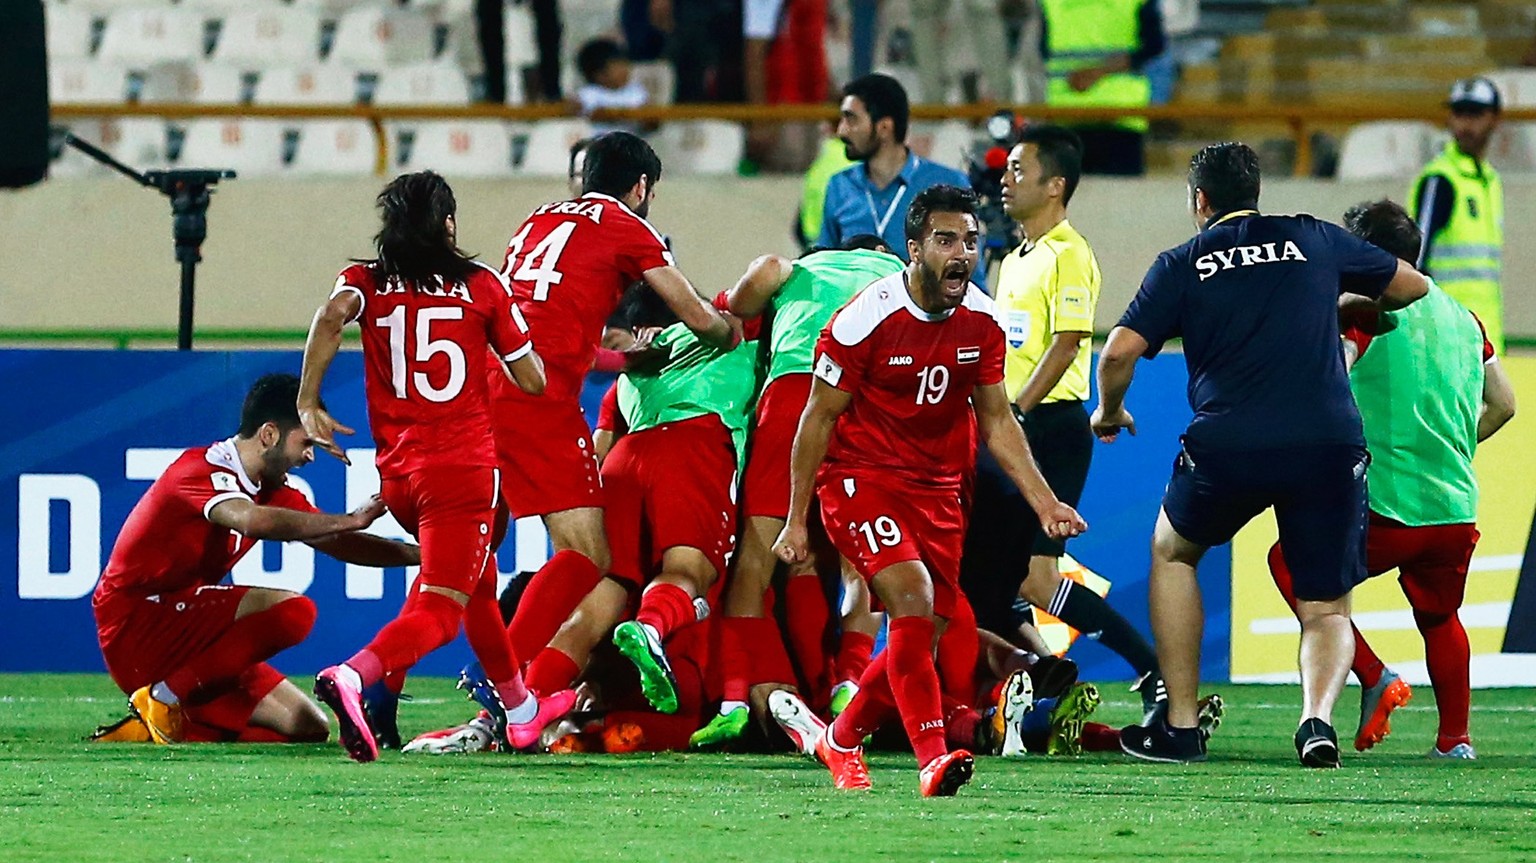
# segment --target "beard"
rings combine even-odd
[[[871,140],[862,147],[850,139],[843,139],[845,151],[845,157],[850,160],[860,162],[868,160],[875,153],[878,148]]]

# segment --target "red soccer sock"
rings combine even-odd
[[[947,746],[951,749],[972,749],[975,745],[977,729],[982,719],[980,713],[972,707],[958,703],[945,703],[944,731]]]
[[[392,672],[408,670],[425,655],[449,642],[456,636],[464,608],[447,596],[432,591],[420,591],[420,596],[408,612],[403,609],[401,615],[381,629],[370,644],[346,663],[360,674],[364,688]]]
[[[547,647],[539,652],[528,668],[525,682],[528,689],[541,698],[572,687],[581,670],[575,661],[568,655],[553,647]]]
[[[1351,623],[1355,644],[1355,653],[1352,665],[1352,670],[1363,687],[1368,688],[1377,685],[1386,666],[1357,628]],[[1297,598],[1294,591],[1293,576],[1284,560],[1280,545],[1276,543],[1270,550],[1268,560],[1271,575],[1282,596],[1294,612],[1297,608]]]
[[[887,651],[891,657],[888,667],[888,676],[898,709],[919,764],[923,766],[947,753],[939,681],[933,658],[934,621],[929,617],[893,617],[890,622]]]
[[[1085,751],[1098,752],[1121,752],[1119,730],[1101,723],[1085,722],[1078,740]]]
[[[833,685],[848,681],[859,681],[870,667],[875,641],[873,636],[860,632],[845,629],[840,635],[838,652],[834,662]]]
[[[1414,611],[1414,619],[1425,643],[1427,668],[1435,696],[1440,719],[1436,747],[1444,753],[1459,743],[1469,742],[1470,678],[1470,648],[1467,635],[1456,613],[1445,615]]]
[[[600,581],[604,575],[588,557],[574,550],[562,550],[553,555],[547,563],[533,575],[521,598],[508,630],[513,654],[524,657],[534,656],[547,645],[577,606]]]
[[[635,621],[653,627],[663,641],[676,630],[698,620],[692,597],[682,587],[664,582],[654,582],[644,591]]]
[[[837,746],[844,749],[852,749],[861,745],[864,738],[899,714],[887,671],[887,662],[891,652],[886,651],[872,661],[858,681],[859,691],[831,726],[831,740]]]
[[[964,596],[959,596],[944,633],[939,637],[935,662],[943,693],[948,698],[960,703],[969,703],[975,694],[976,669],[980,647],[977,623],[971,606]]]
[[[317,613],[315,603],[307,597],[299,596],[278,603],[265,610],[237,619],[206,649],[166,677],[165,682],[168,688],[187,704],[196,704],[205,697],[216,696],[220,688],[232,683],[249,668],[302,641],[312,629]]]
[[[797,667],[811,693],[821,693],[831,688],[826,680],[828,661],[825,641],[830,612],[828,602],[819,577],[814,574],[787,578],[785,589],[785,624],[787,639]]]
[[[496,575],[488,571],[483,573],[464,610],[464,629],[470,646],[488,679],[499,686],[519,678],[519,665],[512,649],[506,627],[502,621],[495,593]],[[526,696],[525,691],[516,702],[507,705],[509,709],[521,703]]]

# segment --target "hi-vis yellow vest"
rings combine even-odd
[[[1503,205],[1502,182],[1497,171],[1485,161],[1481,163],[1460,151],[1452,140],[1440,155],[1425,167],[1409,192],[1409,210],[1417,213],[1419,189],[1426,175],[1437,174],[1447,178],[1454,192],[1454,201],[1448,224],[1432,237],[1425,268],[1439,286],[1473,312],[1481,320],[1496,351],[1502,355],[1504,348],[1501,293]]]
[[[1145,0],[1040,0],[1048,27],[1047,100],[1050,105],[1070,107],[1144,107],[1150,104],[1151,88],[1147,77],[1135,71],[1106,75],[1085,92],[1074,92],[1066,77],[1077,70],[1100,64],[1112,55],[1133,53],[1139,46],[1139,9]],[[1147,132],[1148,122],[1140,118],[1121,118],[1112,124],[1132,131]]]

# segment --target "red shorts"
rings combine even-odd
[[[640,587],[657,573],[664,552],[671,547],[691,547],[703,552],[721,575],[734,544],[735,486],[737,459],[731,435],[718,417],[710,415],[630,433],[620,438],[603,463],[602,474],[606,490],[605,525],[612,556],[610,575]]]
[[[1367,532],[1367,569],[1372,576],[1398,568],[1400,585],[1414,610],[1438,614],[1450,614],[1459,609],[1463,601],[1469,565],[1480,535],[1474,524],[1460,524],[1410,527],[1372,513]]]
[[[934,613],[941,617],[952,617],[960,594],[959,577],[966,521],[959,494],[955,491],[884,485],[865,476],[857,476],[829,469],[818,478],[818,496],[825,530],[840,554],[851,562],[867,583],[880,571],[899,562],[920,561],[928,570],[934,589]]]
[[[481,577],[489,570],[492,578],[496,573],[486,565],[490,561],[498,498],[497,469],[488,467],[454,466],[419,470],[402,476],[385,478],[380,485],[383,499],[398,522],[419,541],[422,551],[422,565],[417,583],[472,594]]]
[[[517,391],[502,394],[493,401],[493,419],[498,459],[502,472],[502,495],[514,517],[540,516],[572,509],[604,506],[604,497],[591,432],[579,402],[530,396]]]
[[[790,489],[790,456],[800,418],[808,401],[813,377],[809,374],[788,374],[771,381],[760,395],[742,486],[743,518],[766,517],[782,520],[787,517]]]

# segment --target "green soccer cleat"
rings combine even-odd
[[[689,749],[704,749],[717,747],[735,741],[743,735],[749,719],[749,710],[745,707],[736,707],[726,713],[717,714],[703,727],[695,731],[689,738]]]
[[[1095,685],[1081,682],[1074,685],[1059,701],[1051,715],[1050,728],[1046,748],[1047,755],[1081,755],[1083,751],[1080,740],[1084,723],[1101,702],[1101,697]]]
[[[852,681],[844,681],[833,688],[829,706],[830,715],[835,718],[846,709],[858,692],[858,684]]]
[[[634,664],[640,676],[642,691],[648,702],[658,711],[665,714],[675,714],[679,707],[676,680],[659,639],[655,637],[650,629],[635,621],[625,621],[614,630],[613,642],[622,654]]]

